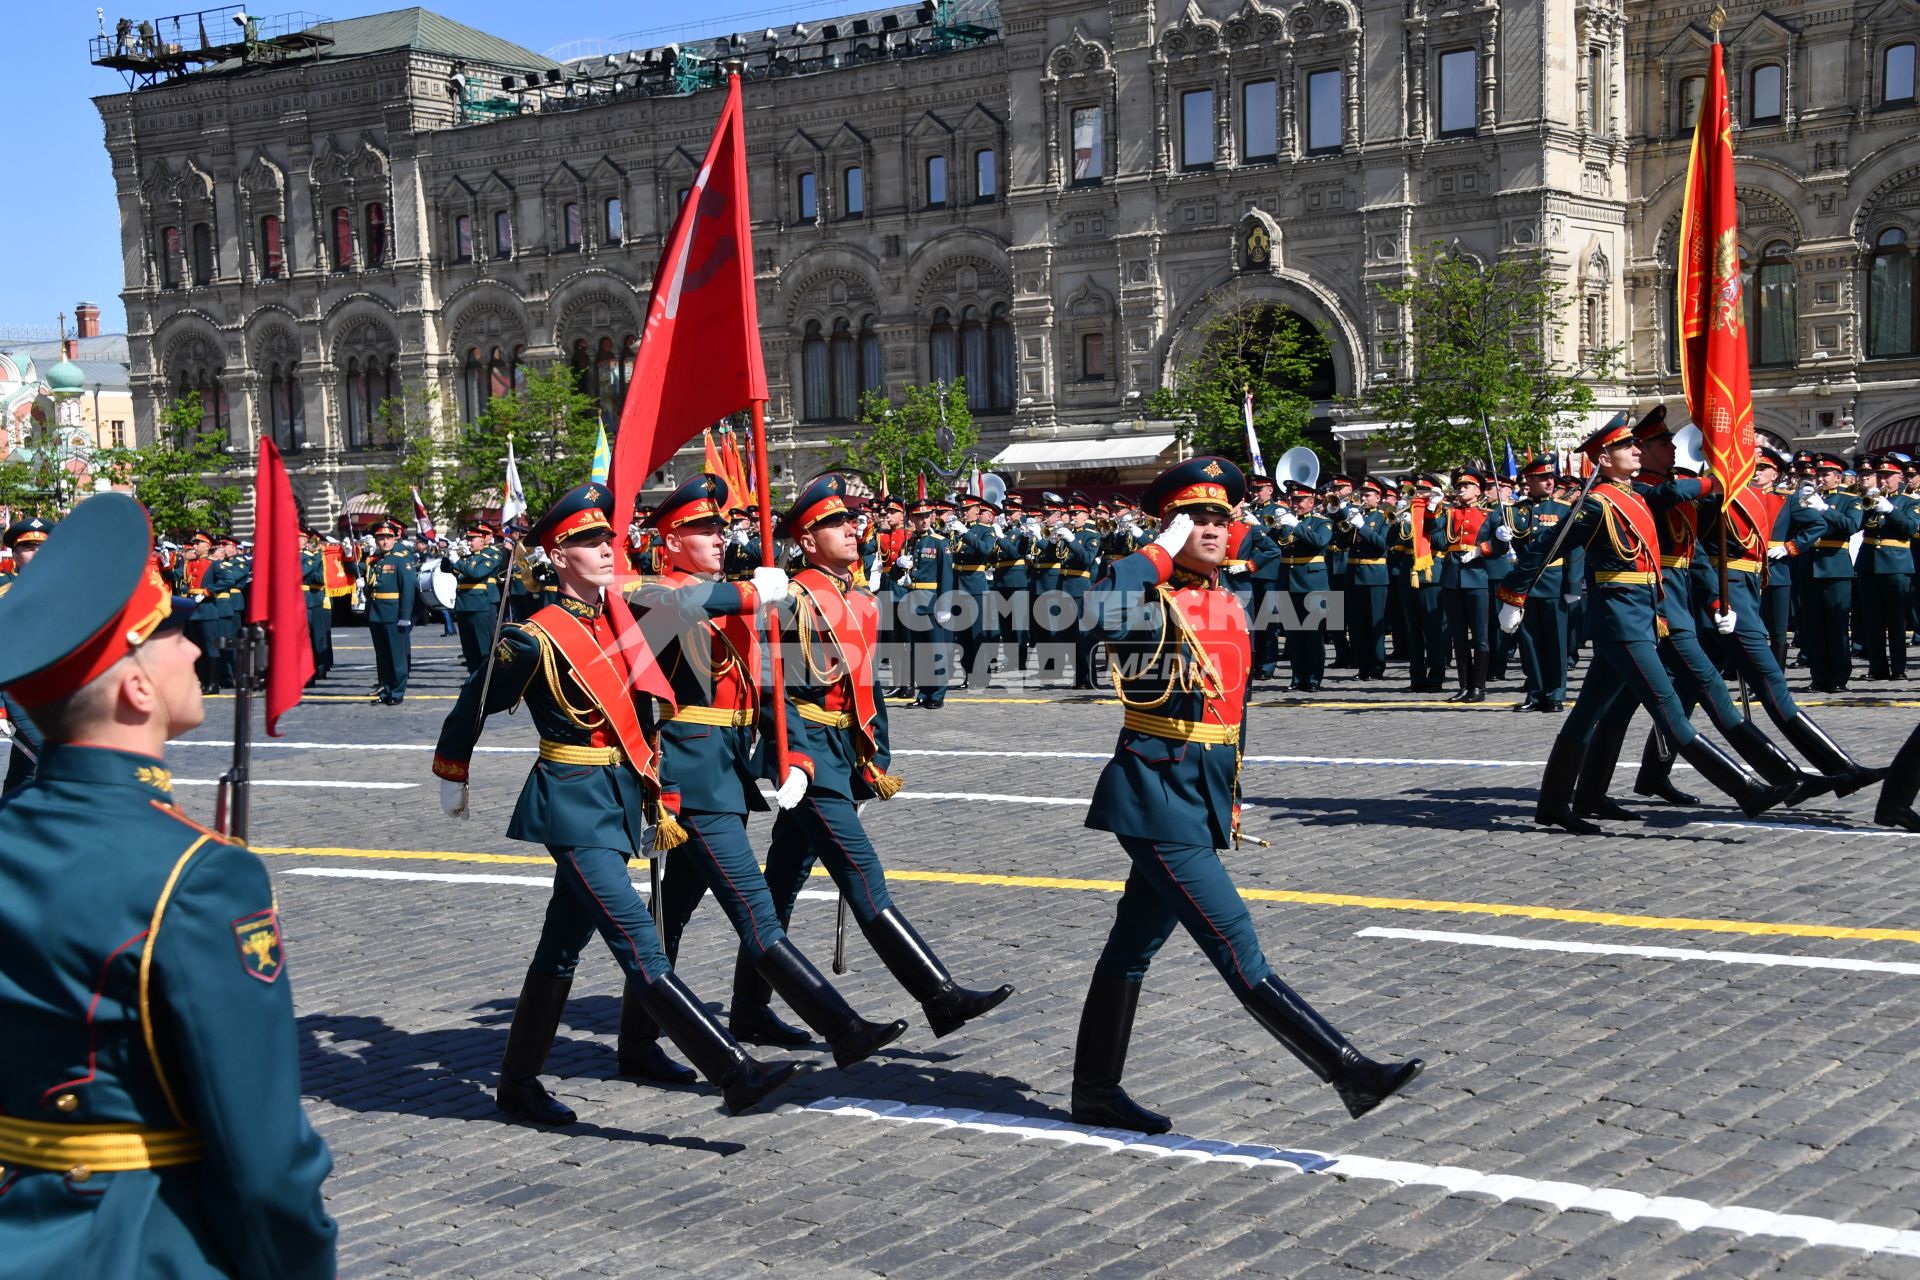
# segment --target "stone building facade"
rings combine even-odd
[[[1544,251],[1573,303],[1556,355],[1569,362],[1617,346],[1623,362],[1600,396],[1609,407],[1679,392],[1671,357],[1672,252],[1695,80],[1705,70],[1707,5],[1511,0],[1476,5],[1374,0],[974,0],[949,10],[910,6],[675,48],[680,75],[723,53],[746,58],[751,195],[775,474],[806,474],[862,393],[965,375],[986,458],[1023,484],[1127,482],[1175,449],[1139,407],[1194,356],[1198,332],[1222,307],[1271,302],[1321,326],[1331,341],[1321,421],[1353,467],[1370,465],[1366,424],[1336,404],[1391,373],[1404,318],[1377,291],[1404,278],[1413,248],[1439,241],[1482,259]],[[420,9],[328,24],[331,46],[272,65],[224,67],[99,100],[118,185],[133,384],[143,438],[163,397],[198,386],[237,451],[268,431],[293,453],[296,486],[315,520],[347,512],[387,450],[375,408],[402,387],[430,385],[463,417],[510,386],[523,365],[565,360],[615,414],[661,244],[713,125],[718,92],[665,92],[666,50],[560,65]],[[1915,0],[1767,9],[1737,3],[1724,31],[1740,124],[1741,191],[1754,288],[1758,424],[1780,443],[1835,448],[1915,442],[1914,244],[1920,241],[1920,158],[1913,154]]]

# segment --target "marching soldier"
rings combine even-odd
[[[336,1230],[321,1197],[331,1158],[302,1111],[298,1037],[275,897],[265,868],[255,854],[196,823],[175,807],[164,744],[203,723],[194,647],[181,630],[194,604],[174,597],[146,563],[151,532],[146,512],[128,496],[106,492],[83,501],[46,542],[42,565],[0,599],[0,686],[29,709],[47,739],[37,778],[0,808],[0,1019],[9,1046],[0,1070],[0,1247],[10,1274],[116,1280],[153,1276],[224,1275],[320,1280],[333,1276]]]
[[[1920,725],[1916,727],[1890,765],[1876,808],[1875,820],[1878,824],[1920,834],[1920,812],[1915,809],[1916,797],[1920,797]]]
[[[330,673],[333,657],[331,634],[331,601],[327,579],[324,535],[312,528],[303,528],[304,543],[301,557],[303,591],[309,629],[310,645],[313,661],[313,674],[307,683],[308,689]]]
[[[1067,556],[1065,498],[1054,491],[1043,491],[1040,527],[1034,531],[1034,545],[1031,557],[1031,597],[1041,656],[1037,671],[1041,673],[1062,668],[1065,662],[1061,639],[1067,624],[1063,572]]]
[[[1061,562],[1062,589],[1072,603],[1075,667],[1074,688],[1091,690],[1097,688],[1094,678],[1094,649],[1097,638],[1093,620],[1088,616],[1086,598],[1094,575],[1101,566],[1101,534],[1091,523],[1092,503],[1086,494],[1076,490],[1067,497],[1067,543]]]
[[[1477,471],[1463,469],[1454,473],[1454,501],[1443,512],[1443,540],[1436,552],[1440,565],[1440,594],[1458,671],[1460,688],[1447,702],[1484,703],[1490,660],[1487,559],[1506,553],[1507,539],[1498,536],[1507,530],[1479,504],[1486,479]]]
[[[1801,500],[1802,509],[1818,513],[1822,518],[1810,551],[1809,607],[1803,618],[1802,646],[1810,668],[1811,688],[1817,692],[1846,692],[1852,668],[1851,631],[1855,569],[1850,546],[1851,537],[1863,530],[1865,508],[1859,497],[1842,490],[1846,466],[1838,456],[1825,452],[1814,457],[1817,493]]]
[[[499,611],[501,585],[508,568],[508,549],[496,542],[494,529],[481,521],[476,521],[466,529],[467,554],[444,562],[458,582],[454,613],[465,669],[470,673],[485,665],[495,619]]]
[[[0,735],[11,743],[4,781],[0,783],[0,796],[10,794],[31,780],[44,746],[37,728],[25,712],[4,690],[0,688]],[[12,556],[10,569],[0,573],[0,597],[4,597],[46,540],[53,525],[39,517],[31,515],[8,526],[0,536]]]
[[[605,610],[604,595],[615,579],[611,492],[592,482],[563,494],[529,533],[553,562],[561,590],[556,602],[504,632],[487,670],[470,674],[441,730],[433,764],[446,814],[459,819],[467,814],[469,763],[486,717],[524,702],[540,737],[540,754],[521,793],[507,835],[546,846],[556,865],[553,894],[512,1020],[496,1097],[501,1109],[546,1124],[571,1124],[575,1113],[552,1097],[539,1078],[564,1009],[580,953],[597,930],[628,978],[627,995],[722,1092],[727,1110],[736,1115],[760,1105],[793,1075],[797,1063],[755,1061],[672,971],[654,924],[628,876],[627,863],[643,845],[647,808],[652,807],[666,844],[679,827],[661,787],[656,758],[635,705],[628,662]],[[718,594],[704,583],[693,589],[700,600],[715,600]]]
[[[742,582],[751,580],[754,570],[761,567],[762,553],[760,540],[752,522],[751,515],[746,509],[736,507],[729,510],[730,529],[724,563],[724,578],[730,582]]]
[[[372,527],[375,552],[362,560],[362,572],[366,590],[368,627],[375,653],[378,686],[370,703],[398,705],[404,700],[410,672],[411,634],[417,589],[417,567],[411,555],[396,546],[403,531],[398,523],[388,518]]]
[[[1507,679],[1509,663],[1518,643],[1518,636],[1508,636],[1497,628],[1495,615],[1498,603],[1497,591],[1516,563],[1515,541],[1525,537],[1530,528],[1528,508],[1517,503],[1513,481],[1487,473],[1489,492],[1486,504],[1496,530],[1505,528],[1509,536],[1484,561],[1488,584],[1488,609],[1483,630],[1488,640],[1489,658],[1487,680],[1502,681]],[[1486,681],[1482,681],[1481,687],[1484,694]]]
[[[1863,541],[1857,568],[1860,572],[1860,614],[1870,680],[1905,679],[1907,672],[1907,643],[1912,587],[1914,537],[1920,534],[1920,501],[1904,493],[1904,467],[1890,455],[1878,461],[1866,484]]]
[[[1735,800],[1748,816],[1755,816],[1785,798],[1790,786],[1769,786],[1692,727],[1657,652],[1661,588],[1660,544],[1655,515],[1630,483],[1642,462],[1641,444],[1624,412],[1583,442],[1580,448],[1603,475],[1570,518],[1570,531],[1560,547],[1586,546],[1592,580],[1600,589],[1593,600],[1593,660],[1574,705],[1553,744],[1541,785],[1534,821],[1580,834],[1596,834],[1601,828],[1574,813],[1573,798],[1581,768],[1599,726],[1620,698],[1630,699],[1647,710],[1665,739],[1707,780]],[[1500,627],[1508,632],[1519,628],[1529,594],[1536,589],[1555,546],[1541,537],[1527,542],[1518,568],[1501,591]]]
[[[765,566],[744,586],[722,582],[726,482],[704,473],[683,484],[648,516],[665,561],[658,577],[635,592],[633,606],[652,653],[672,682],[674,701],[661,709],[659,779],[677,827],[656,910],[666,959],[675,962],[685,925],[710,889],[741,939],[735,991],[759,996],[731,1009],[730,1030],[739,1040],[784,1045],[808,1044],[807,1033],[773,1018],[766,997],[774,990],[831,1044],[839,1067],[851,1066],[906,1032],[905,1021],[882,1024],[861,1018],[786,936],[746,831],[747,814],[768,809],[755,783],[755,725],[771,730],[758,687],[762,653],[756,619],[770,603],[788,596],[787,574]],[[629,979],[621,1023],[621,1072],[672,1083],[691,1083],[694,1074],[667,1059],[653,1043],[659,1031],[645,1013],[645,995]],[[790,765],[777,799],[788,808],[807,784],[801,769]]]
[[[887,496],[877,502],[877,519],[861,548],[862,563],[870,566],[868,587],[875,593],[879,616],[878,644],[880,657],[887,667],[892,684],[886,695],[891,698],[909,698],[914,696],[909,674],[907,653],[901,642],[900,604],[906,593],[902,570],[898,563],[904,552],[908,536],[904,504],[897,498]]]
[[[893,977],[922,1007],[937,1038],[946,1036],[1004,1002],[1014,991],[1009,983],[987,991],[962,988],[891,899],[883,866],[859,818],[858,806],[869,799],[890,799],[902,783],[885,771],[891,757],[888,721],[873,662],[874,608],[871,596],[851,584],[859,546],[846,509],[841,478],[829,472],[805,485],[779,526],[802,550],[806,566],[794,575],[792,598],[779,604],[779,633],[795,651],[785,666],[789,763],[801,771],[804,789],[796,789],[791,772],[786,780],[766,862],[765,875],[783,928],[816,861],[824,863],[864,936]],[[751,967],[735,967],[753,986],[736,985],[734,1010],[766,1004],[766,992]]]
[[[948,539],[935,525],[937,506],[923,498],[916,501],[909,512],[914,527],[902,553],[900,567],[908,578],[903,620],[908,624],[911,678],[916,694],[915,705],[925,709],[941,709],[949,684],[952,653],[950,599],[953,581]]]
[[[1422,474],[1408,479],[1396,508],[1389,545],[1389,567],[1405,630],[1401,638],[1408,658],[1410,692],[1442,692],[1447,660],[1445,618],[1440,600],[1436,554],[1441,525],[1435,512],[1441,502],[1439,478]]]
[[[1038,540],[1021,494],[1009,491],[1004,498],[1005,528],[997,546],[995,562],[995,581],[1006,623],[1005,642],[1011,647],[1015,673],[1025,670],[1031,646],[1031,574],[1029,562]]]
[[[1281,653],[1282,631],[1280,612],[1276,606],[1276,597],[1284,592],[1286,569],[1280,556],[1274,556],[1253,568],[1251,627],[1256,679],[1274,680]],[[1247,507],[1276,548],[1279,517],[1287,512],[1287,507],[1276,500],[1273,479],[1260,474],[1251,481]]]
[[[1329,600],[1343,602],[1340,625],[1327,628],[1327,637],[1333,648],[1332,666],[1343,669],[1353,664],[1351,659],[1350,630],[1352,621],[1348,591],[1350,584],[1347,543],[1341,531],[1349,528],[1347,523],[1354,487],[1352,479],[1342,474],[1336,474],[1323,483],[1320,508],[1335,533],[1325,552],[1326,558]]]
[[[1572,589],[1565,559],[1548,564],[1528,597],[1517,641],[1525,680],[1524,698],[1513,710],[1560,713],[1565,703],[1569,633],[1569,599]],[[1573,513],[1571,505],[1556,496],[1557,466],[1551,454],[1531,460],[1521,469],[1526,495],[1511,506],[1516,552],[1534,538],[1554,539],[1562,522]]]
[[[1085,825],[1116,835],[1131,865],[1106,944],[1095,965],[1079,1026],[1073,1073],[1072,1116],[1080,1124],[1164,1133],[1172,1121],[1133,1102],[1120,1084],[1141,990],[1150,963],[1176,926],[1184,926],[1253,1017],[1319,1078],[1332,1084],[1352,1117],[1361,1117],[1416,1078],[1422,1062],[1379,1063],[1365,1057],[1273,972],[1260,947],[1249,912],[1215,851],[1239,843],[1239,772],[1252,657],[1246,618],[1218,579],[1233,510],[1245,489],[1241,471],[1225,458],[1195,457],[1170,468],[1149,487],[1142,504],[1163,522],[1155,541],[1106,571],[1097,587],[1095,616],[1115,654],[1116,687],[1125,709],[1120,737],[1092,798]]]
[[[1346,616],[1357,680],[1367,681],[1386,678],[1386,603],[1389,581],[1386,555],[1390,531],[1389,521],[1380,508],[1386,490],[1379,480],[1368,476],[1355,489],[1360,501],[1336,528],[1337,541],[1344,543],[1347,567]]]
[[[0,537],[11,556],[11,569],[0,571],[0,588],[4,586],[16,577],[46,540],[53,527],[52,523],[38,516],[27,516],[8,525]]]
[[[999,551],[1000,534],[994,528],[1000,509],[982,497],[969,496],[962,507],[966,527],[950,541],[955,596],[951,607],[969,611],[957,633],[964,688],[971,687],[974,676],[979,675],[982,689],[988,684],[989,672],[977,662],[982,648],[997,638],[997,628],[992,626],[986,604],[993,593],[992,568]]]
[[[1318,692],[1324,676],[1328,580],[1325,553],[1333,538],[1333,524],[1316,511],[1318,496],[1313,487],[1297,483],[1290,488],[1294,508],[1277,516],[1283,582],[1290,601],[1286,647],[1291,690]]]
[[[233,645],[244,610],[243,591],[250,577],[248,562],[242,557],[239,541],[227,532],[215,537],[211,565],[202,581],[207,607],[211,614],[211,639],[214,646],[215,689],[234,689]]]
[[[1762,446],[1758,450],[1754,477],[1749,490],[1755,495],[1756,509],[1767,516],[1767,539],[1759,622],[1764,626],[1777,666],[1786,661],[1796,572],[1793,559],[1803,553],[1791,530],[1797,509],[1786,473],[1790,463],[1786,455]]]

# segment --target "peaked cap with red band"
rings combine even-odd
[[[610,487],[604,483],[590,482],[571,489],[557,499],[531,531],[531,538],[544,549],[550,552],[567,539],[599,530],[612,531],[613,496]]]
[[[795,537],[831,517],[850,513],[845,501],[845,480],[837,473],[826,473],[816,477],[805,485],[790,508],[781,518],[776,528],[776,535],[783,537]],[[924,509],[922,504],[916,502],[914,510],[918,512]]]
[[[54,529],[34,561],[0,599],[0,630],[9,640],[0,650],[0,686],[28,710],[79,691],[155,634],[182,626],[195,605],[189,600],[173,597],[150,564],[151,526],[146,510],[130,496],[108,492],[88,498]],[[74,591],[72,583],[86,581],[87,591]]]
[[[1626,411],[1620,411],[1607,424],[1589,436],[1578,448],[1591,460],[1597,462],[1603,452],[1624,443],[1633,442],[1635,438],[1634,427]]]
[[[727,521],[729,489],[724,479],[711,473],[701,473],[684,483],[658,505],[644,521],[645,526],[665,532],[704,520]]]
[[[1672,435],[1672,430],[1667,423],[1667,408],[1664,403],[1654,406],[1633,428],[1632,433],[1635,439],[1644,442],[1653,442]]]
[[[1235,463],[1222,457],[1202,456],[1184,460],[1165,471],[1149,485],[1141,499],[1142,508],[1161,520],[1182,509],[1211,507],[1230,512],[1244,498],[1246,486],[1244,474]]]

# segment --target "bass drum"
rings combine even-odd
[[[451,572],[442,567],[442,560],[432,559],[425,562],[419,571],[417,585],[420,596],[450,610],[454,608],[457,598],[458,580]]]

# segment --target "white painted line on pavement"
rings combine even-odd
[[[420,784],[411,782],[360,781],[350,780],[283,780],[251,778],[248,785],[261,787],[320,788],[330,788],[384,790],[413,789]],[[218,786],[218,779],[191,779],[175,777],[171,783],[176,786]]]
[[[1896,830],[1876,830],[1797,824],[1719,821],[1697,821],[1686,824],[1691,827],[1759,830],[1834,836],[1907,839],[1920,839],[1920,834]]]
[[[982,793],[917,791],[910,787],[902,790],[892,798],[896,801],[911,799],[926,800],[1026,804],[1066,806],[1086,806],[1089,797],[1047,797]]]
[[[1794,1239],[1809,1244],[1920,1258],[1920,1232],[1735,1205],[1720,1206],[1690,1198],[1646,1195],[1625,1190],[1366,1156],[1287,1149],[1171,1134],[1150,1136],[1122,1130],[1093,1128],[1051,1118],[853,1098],[825,1098],[803,1107],[803,1113],[962,1129],[1097,1148],[1109,1152],[1125,1150],[1155,1155],[1419,1186],[1437,1186],[1454,1195],[1483,1195],[1498,1201],[1528,1201],[1561,1211],[1602,1213],[1617,1221],[1648,1220],[1672,1221],[1686,1231],[1723,1230],[1738,1234]]]
[[[277,874],[319,877],[387,881],[409,881],[522,885],[540,888],[550,888],[553,882],[551,877],[521,876],[478,873],[440,873],[351,868],[300,867],[281,870]],[[818,890],[802,890],[798,895],[801,900],[837,901],[838,893]],[[644,882],[634,882],[642,897],[647,896],[649,886]]]
[[[1627,945],[1613,945],[1469,933],[1396,928],[1370,927],[1356,932],[1355,937],[1438,942],[1503,949],[1560,952],[1573,954],[1633,956],[1658,959],[1709,961],[1728,964],[1808,968],[1920,975],[1920,963],[1873,961],[1783,954]]]

